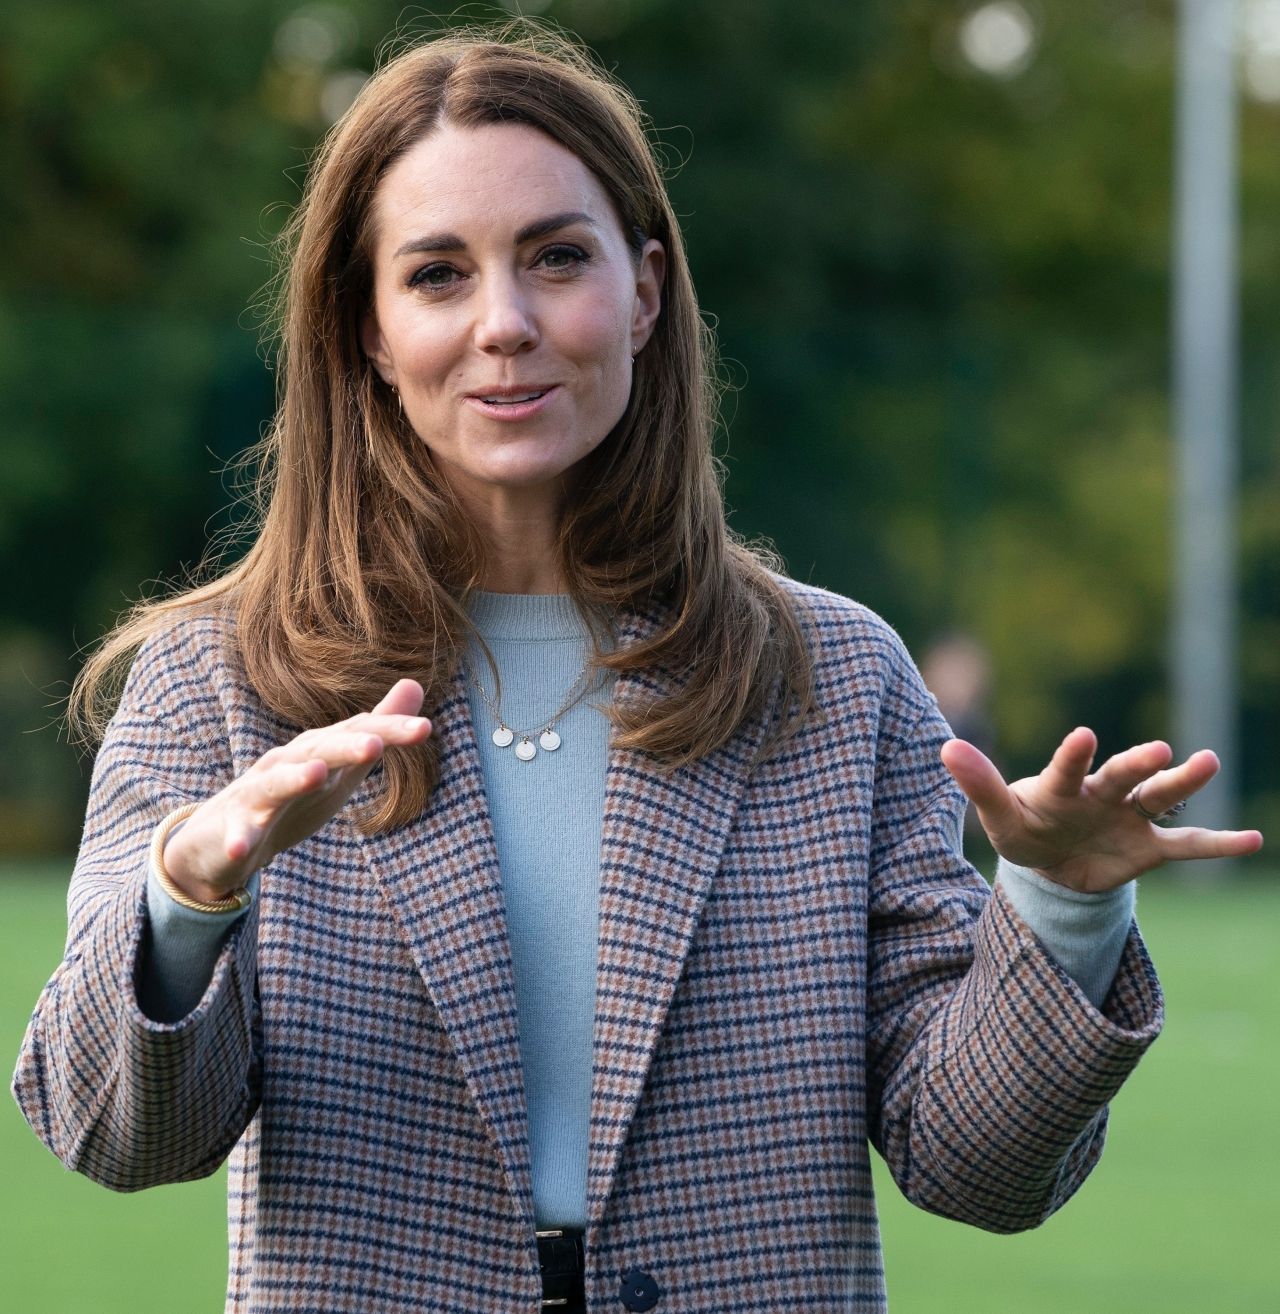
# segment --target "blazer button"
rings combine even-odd
[[[629,1311],[646,1311],[652,1308],[659,1300],[661,1293],[657,1283],[649,1274],[638,1268],[633,1268],[624,1273],[620,1281],[619,1298]]]

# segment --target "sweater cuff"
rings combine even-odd
[[[1076,982],[1094,1007],[1099,1009],[1108,995],[1123,953],[1133,919],[1137,884],[1132,880],[1114,890],[1098,893],[1083,893],[1058,884],[1030,869],[1016,866],[1000,858],[996,878],[1016,912],[1059,966]]]
[[[143,1013],[155,1021],[174,1022],[186,1016],[199,1002],[211,981],[219,955],[233,926],[251,907],[219,913],[200,912],[180,904],[164,890],[153,868],[149,866],[146,899],[149,924],[138,983],[138,1001]],[[253,902],[258,898],[260,874],[255,871],[247,886]]]

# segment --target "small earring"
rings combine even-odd
[[[402,398],[397,388],[393,385],[389,385],[397,400],[400,416],[403,417],[404,411]]]

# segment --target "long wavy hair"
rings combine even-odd
[[[720,392],[713,336],[700,315],[680,233],[638,102],[569,37],[527,19],[495,29],[464,29],[409,47],[384,64],[322,143],[281,243],[276,299],[278,406],[273,426],[244,458],[256,469],[250,549],[234,566],[169,596],[136,603],[85,664],[70,692],[70,720],[91,743],[101,739],[132,656],[143,641],[185,615],[228,616],[244,672],[266,707],[299,728],[329,724],[375,705],[394,681],[409,674],[424,683],[427,715],[446,696],[472,629],[464,601],[485,577],[486,545],[362,350],[359,325],[372,297],[372,200],[385,170],[442,122],[464,127],[511,121],[531,125],[574,153],[605,187],[634,253],[651,237],[661,240],[667,259],[662,307],[651,337],[636,360],[632,394],[622,420],[583,461],[557,533],[562,578],[593,635],[593,663],[617,672],[656,667],[678,675],[666,697],[607,708],[618,744],[651,753],[672,770],[716,749],[752,716],[768,717],[760,755],[789,738],[814,708],[812,658],[780,575],[782,562],[765,542],[746,542],[725,523],[722,464],[713,451]],[[377,803],[358,822],[367,833],[399,826],[421,812],[439,778],[441,746],[434,736],[418,747],[387,751]],[[625,610],[658,612],[663,622],[647,641],[618,648],[605,640],[610,620]]]

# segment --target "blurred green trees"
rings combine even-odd
[[[1005,763],[1025,770],[1073,723],[1094,723],[1106,749],[1166,733],[1164,661],[1169,559],[1168,298],[1173,6],[1136,0],[1084,0],[1074,7],[1029,5],[1035,44],[1011,76],[982,73],[961,52],[961,26],[980,4],[922,0],[835,5],[812,0],[555,0],[525,6],[578,31],[640,96],[657,124],[705,309],[716,322],[733,389],[726,400],[728,495],[738,529],[774,538],[796,576],[857,596],[887,616],[918,651],[940,631],[963,627],[991,648],[997,672],[994,715]],[[91,643],[132,596],[194,564],[228,512],[221,466],[260,433],[274,394],[254,301],[271,274],[269,244],[297,195],[309,152],[391,34],[428,30],[441,14],[500,18],[496,5],[319,4],[57,0],[0,13],[0,108],[3,112],[0,295],[0,566],[5,582],[0,618],[0,847],[31,850],[74,842],[84,781],[52,728],[78,645]],[[1271,229],[1280,204],[1279,103],[1243,101],[1243,676],[1252,821],[1280,816],[1280,465],[1276,360],[1280,345],[1280,257]]]

